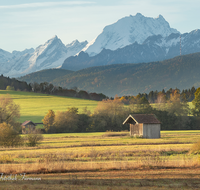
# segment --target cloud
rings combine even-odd
[[[67,2],[50,2],[34,3],[21,4],[15,5],[10,5],[0,6],[0,9],[19,9],[36,8],[43,8],[52,7],[59,6],[57,7],[64,6],[74,6],[87,5],[91,5],[96,3],[89,1],[69,1]]]

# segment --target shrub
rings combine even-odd
[[[9,147],[9,146],[13,147],[14,146],[18,146],[22,144],[23,142],[23,140],[17,131],[10,125],[4,122],[5,123],[0,123],[0,145],[5,147]]]
[[[193,144],[193,146],[191,148],[190,153],[195,154],[200,154],[200,139],[197,143]]]
[[[38,130],[33,130],[35,131],[29,131],[29,132],[26,136],[27,145],[32,147],[38,145],[40,142],[41,141],[43,140],[43,136],[42,135]]]
[[[12,90],[12,91],[16,89],[12,86],[8,86],[7,85],[6,90]]]

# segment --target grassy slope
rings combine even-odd
[[[54,96],[36,93],[29,92],[25,92],[11,91],[0,90],[0,95],[3,95],[10,94],[16,104],[20,105],[20,111],[21,115],[20,122],[24,122],[26,120],[31,120],[34,122],[41,122],[41,121],[50,108],[51,109],[55,111],[65,111],[70,107],[75,107],[79,108],[79,112],[81,112],[84,107],[86,107],[92,112],[93,112],[98,103],[97,101],[80,99],[76,98],[62,97],[58,96]]]
[[[81,112],[83,108],[87,107],[92,113],[96,107],[98,103],[98,101],[80,99],[76,98],[62,97],[58,96],[54,96],[36,93],[28,92],[12,91],[0,90],[0,96],[3,95],[10,94],[16,104],[20,105],[20,111],[21,115],[20,122],[24,122],[26,120],[31,120],[34,122],[41,122],[48,110],[51,109],[55,111],[66,111],[68,107],[75,107],[79,108],[79,113]],[[189,107],[193,109],[193,106],[191,102],[189,102]],[[154,103],[152,107],[156,107]]]

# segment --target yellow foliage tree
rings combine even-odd
[[[55,117],[55,112],[52,110],[48,110],[48,113],[47,113],[42,121],[46,132],[48,132],[51,128],[51,126],[52,128],[54,123]]]

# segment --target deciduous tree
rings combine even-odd
[[[48,113],[47,113],[42,121],[43,121],[43,124],[46,132],[49,132],[47,131],[51,130],[52,126],[53,127],[55,116],[55,112],[52,110],[48,110]]]
[[[1,96],[0,99],[0,123],[4,123],[4,122],[8,124],[14,128],[16,130],[20,130],[20,125],[19,121],[20,115],[20,109],[19,105],[15,104],[14,102],[8,94],[5,96]]]
[[[193,101],[192,102],[194,106],[193,110],[192,111],[193,115],[198,116],[200,116],[200,87],[196,90],[195,95],[195,97]]]

